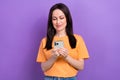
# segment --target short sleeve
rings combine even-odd
[[[79,58],[84,58],[85,59],[89,58],[89,56],[87,48],[83,39],[81,36],[77,35],[77,50],[79,54]]]
[[[45,54],[43,50],[44,50],[44,44],[45,44],[43,40],[42,40],[40,44],[40,47],[39,48],[37,57],[36,62],[45,62],[46,60]]]

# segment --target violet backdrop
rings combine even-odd
[[[85,66],[84,70],[79,72],[77,76],[79,80],[120,80],[120,48],[120,4],[119,6],[120,1],[118,0],[0,0],[0,80],[43,80],[43,72],[41,71],[40,64],[36,62],[36,58],[40,42],[40,40],[44,37],[46,33],[47,19],[49,10],[52,5],[56,3],[61,2],[67,5],[69,8],[71,12],[73,20],[74,29],[74,33],[80,34],[83,37],[89,52],[90,56],[89,60],[85,60]]]

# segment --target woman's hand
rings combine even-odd
[[[68,56],[68,50],[65,48],[62,48],[58,49],[59,56],[60,55],[65,58]]]
[[[58,49],[53,49],[51,52],[53,57],[57,57],[61,55],[59,54]]]

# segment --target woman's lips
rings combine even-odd
[[[63,25],[56,25],[57,28],[61,27]]]

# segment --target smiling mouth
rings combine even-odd
[[[60,28],[62,26],[56,26],[56,28]]]
[[[56,25],[56,27],[61,27],[63,25]]]

